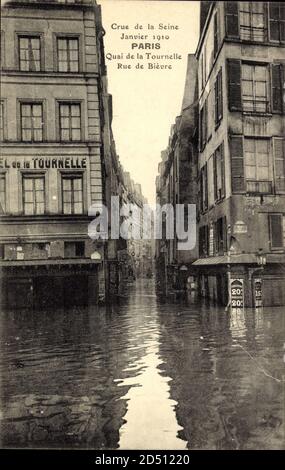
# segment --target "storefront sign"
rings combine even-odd
[[[242,221],[238,221],[234,224],[233,233],[236,234],[247,233],[247,225]]]
[[[9,158],[5,158],[1,157],[0,160],[0,169],[7,169],[11,168],[18,169],[39,169],[43,170],[52,168],[53,169],[87,169],[87,162],[86,158],[68,157],[56,157],[58,158],[41,157],[25,158],[25,160],[10,160]]]
[[[254,289],[255,303],[255,308],[262,307],[262,281],[259,277],[258,279],[254,279]]]
[[[231,306],[234,308],[243,308],[244,304],[244,283],[243,279],[232,279],[231,282],[231,290],[230,288],[231,296]]]

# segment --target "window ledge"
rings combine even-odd
[[[268,117],[272,117],[273,115],[273,114],[269,112],[265,112],[249,111],[244,111],[243,109],[242,114],[244,116],[251,116]]]

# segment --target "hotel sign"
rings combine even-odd
[[[87,169],[87,162],[86,158],[72,157],[38,157],[26,158],[23,160],[10,160],[9,158],[5,158],[1,157],[0,160],[0,169],[34,169],[38,170],[53,169]]]

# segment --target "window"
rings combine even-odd
[[[57,46],[58,68],[59,72],[79,72],[79,42],[78,38],[66,37],[64,38],[57,38]]]
[[[245,64],[242,64],[242,92],[243,110],[250,112],[262,112],[264,113],[269,111],[268,106],[269,102],[268,95],[269,97],[268,85],[269,83],[268,70],[266,66]]]
[[[203,105],[203,106],[200,111],[200,150],[202,151],[204,148],[207,142],[207,135],[208,131],[207,126],[207,118],[208,104],[207,97]]]
[[[80,104],[70,103],[59,103],[59,114],[60,136],[60,141],[81,141],[81,109]]]
[[[68,215],[77,214],[83,214],[83,175],[62,175],[62,191],[63,209],[63,213]]]
[[[1,68],[4,68],[5,66],[5,47],[4,36],[4,32],[2,31],[0,31],[0,62]]]
[[[221,122],[223,115],[223,99],[222,78],[222,69],[219,70],[215,83],[215,122],[216,126]]]
[[[208,187],[207,168],[207,164],[201,169],[200,182],[200,207],[202,212],[206,211],[208,207]]]
[[[225,181],[224,158],[224,147],[222,143],[216,150],[214,154],[214,169],[213,167],[214,175],[214,196],[216,201],[218,201],[222,199],[225,195]]]
[[[200,227],[199,232],[199,256],[201,257],[205,257],[208,255],[209,247],[209,230],[207,225]]]
[[[21,140],[27,142],[39,142],[43,141],[43,110],[42,103],[20,103],[21,119]]]
[[[269,141],[265,139],[249,139],[245,138],[244,141],[245,175],[246,173],[246,188],[247,192],[256,193],[272,193],[272,174],[270,164]]]
[[[284,232],[283,234],[284,226],[284,219],[283,221],[284,216],[281,214],[271,214],[270,213],[269,218],[270,240],[272,249],[279,249],[284,247]]]
[[[216,57],[218,50],[220,42],[220,27],[219,18],[219,14],[218,10],[217,10],[214,15],[214,57]]]
[[[65,242],[64,245],[64,252],[65,258],[72,258],[79,257],[81,258],[85,256],[85,242]]]
[[[6,178],[5,174],[0,174],[0,214],[2,214],[6,212]]]
[[[0,259],[4,259],[5,255],[5,246],[4,244],[0,244]]]
[[[41,71],[41,53],[40,36],[18,36],[19,46],[19,65],[20,71]]]
[[[44,214],[45,210],[45,180],[44,176],[34,175],[23,175],[23,195],[24,215],[39,215]]]
[[[269,39],[273,41],[280,42],[285,42],[285,7],[284,2],[269,2]]]
[[[0,102],[0,142],[3,142],[4,140],[4,103],[2,102]]]
[[[220,217],[214,225],[215,229],[214,228],[215,236],[215,250],[216,254],[221,255],[223,255],[227,250],[227,226],[226,217]]]
[[[265,27],[264,2],[239,2],[240,8],[240,31],[241,39],[245,40],[263,42],[265,39]]]

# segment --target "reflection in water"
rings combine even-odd
[[[129,296],[119,305],[104,308],[88,307],[31,311],[17,310],[1,313],[0,372],[0,429],[2,446],[103,448],[218,449],[285,448],[284,433],[284,349],[285,316],[283,308],[228,312],[223,309],[199,304],[192,297],[188,301],[172,303],[156,299],[153,281],[147,280],[130,287]]]
[[[171,379],[160,376],[158,367],[161,363],[158,356],[158,346],[159,340],[158,335],[154,335],[146,345],[147,347],[146,355],[137,363],[144,368],[138,377],[133,377],[124,380],[122,384],[132,386],[124,398],[128,400],[128,410],[125,416],[126,422],[121,429],[120,434],[120,448],[125,449],[186,449],[186,443],[177,438],[177,433],[180,428],[177,423],[174,410],[175,401],[171,400],[169,396],[169,388],[168,383]]]

